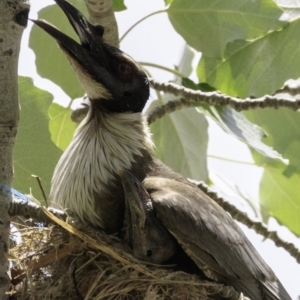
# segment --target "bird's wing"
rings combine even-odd
[[[147,177],[143,183],[146,189],[150,192],[154,205],[157,216],[164,225],[175,238],[185,251],[195,262],[202,271],[209,277],[213,279],[233,286],[237,290],[242,292],[252,299],[271,300],[291,300],[289,295],[268,265],[263,260],[242,231],[232,218],[217,204],[199,189],[191,184],[169,179],[158,177]]]
[[[201,269],[201,264],[206,266],[214,273],[222,277],[234,279],[246,279],[255,278],[262,281],[269,280],[273,282],[276,278],[273,272],[263,260],[238,226],[234,221],[222,208],[196,187],[182,183],[169,179],[154,177],[145,179],[144,184],[147,189],[150,193],[154,203],[154,207],[158,217],[161,221],[174,236]]]

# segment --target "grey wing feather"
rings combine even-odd
[[[273,287],[265,299],[281,299],[276,296],[276,289],[278,290],[278,285],[282,286],[271,269],[263,260],[242,231],[230,216],[218,205],[206,195],[197,188],[169,179],[155,177],[145,179],[144,184],[151,193],[157,215],[160,220],[189,255],[206,274],[210,278],[234,285],[237,288],[255,299],[259,299],[263,295],[262,290]],[[285,295],[282,299],[291,299],[283,289]],[[270,287],[266,287],[265,282],[269,282]],[[207,268],[206,272],[202,268]]]

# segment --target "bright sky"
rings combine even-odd
[[[162,13],[154,16],[139,24],[124,40],[121,44],[122,49],[138,61],[154,63],[172,68],[179,63],[185,44],[183,40],[173,29],[166,14]],[[214,122],[210,121],[209,126],[208,168],[214,180],[218,178],[217,174],[238,186],[254,199],[258,199],[259,184],[263,169],[251,165],[229,162],[225,160],[216,159],[215,156],[234,160],[238,160],[250,163],[253,161],[248,147],[223,132]],[[246,234],[265,260],[272,268],[294,300],[300,295],[300,266],[283,250],[274,246],[273,242],[269,241],[262,242],[262,238],[249,229],[242,226]],[[55,95],[56,102],[66,103],[68,98],[61,89],[49,81],[38,76],[35,69],[33,52],[28,47],[29,31],[32,25],[30,21],[28,28],[24,33],[21,50],[19,73],[21,75],[33,77],[36,85],[47,90]],[[138,0],[129,0],[125,2],[129,10],[117,14],[120,37],[134,23],[149,13],[163,9],[164,0],[152,0],[147,2]],[[283,238],[296,243],[300,248],[300,241],[273,220],[269,225],[280,233]],[[37,19],[37,10],[49,4],[55,4],[50,0],[31,0],[31,7],[30,18]],[[151,74],[157,80],[164,82],[174,79],[172,74],[154,68],[150,68]]]

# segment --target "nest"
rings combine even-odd
[[[124,243],[118,239],[101,232],[90,230],[83,232],[53,216],[57,225],[51,225],[47,227],[40,227],[25,222],[16,224],[21,235],[21,242],[10,249],[11,271],[11,288],[9,292],[12,299],[155,299],[216,299],[213,295],[218,294],[218,299],[237,299],[236,291],[233,297],[232,289],[216,283],[201,280],[195,275],[187,274],[183,272],[174,272],[171,266],[164,266],[150,265],[139,261],[131,255],[130,251]]]

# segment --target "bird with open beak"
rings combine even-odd
[[[44,21],[35,20],[35,23],[53,37],[66,55],[91,103],[90,111],[76,130],[73,140],[60,159],[55,169],[51,184],[50,199],[61,207],[69,209],[82,220],[97,228],[101,228],[110,234],[119,232],[122,222],[124,210],[124,194],[118,173],[119,166],[130,170],[142,181],[145,177],[164,173],[180,180],[185,180],[162,163],[153,156],[153,144],[146,119],[141,113],[149,97],[149,84],[147,76],[141,67],[129,56],[117,48],[103,42],[104,28],[100,25],[95,26],[89,23],[83,15],[67,1],[57,0],[56,2],[63,10],[80,39],[80,44],[61,32],[56,28]]]
[[[142,182],[149,194],[162,204],[159,221],[167,220],[166,230],[168,238],[174,242],[174,236],[179,244],[182,239],[191,244],[192,252],[185,250],[209,278],[223,282],[244,282],[235,285],[238,291],[243,292],[252,299],[279,300],[290,300],[290,298],[272,271],[260,257],[243,233],[227,213],[196,187],[153,156],[153,144],[147,123],[142,111],[149,96],[149,84],[145,72],[132,58],[117,48],[103,42],[103,26],[90,24],[80,12],[65,0],[55,0],[67,16],[80,40],[78,43],[45,21],[33,21],[54,38],[69,60],[91,103],[89,112],[76,131],[73,139],[56,166],[51,185],[50,200],[61,207],[70,209],[78,218],[96,228],[102,228],[108,233],[119,233],[123,223],[125,204],[125,196],[121,178],[118,172],[119,168],[130,170],[138,182]],[[154,253],[149,251],[145,255],[149,257]]]

